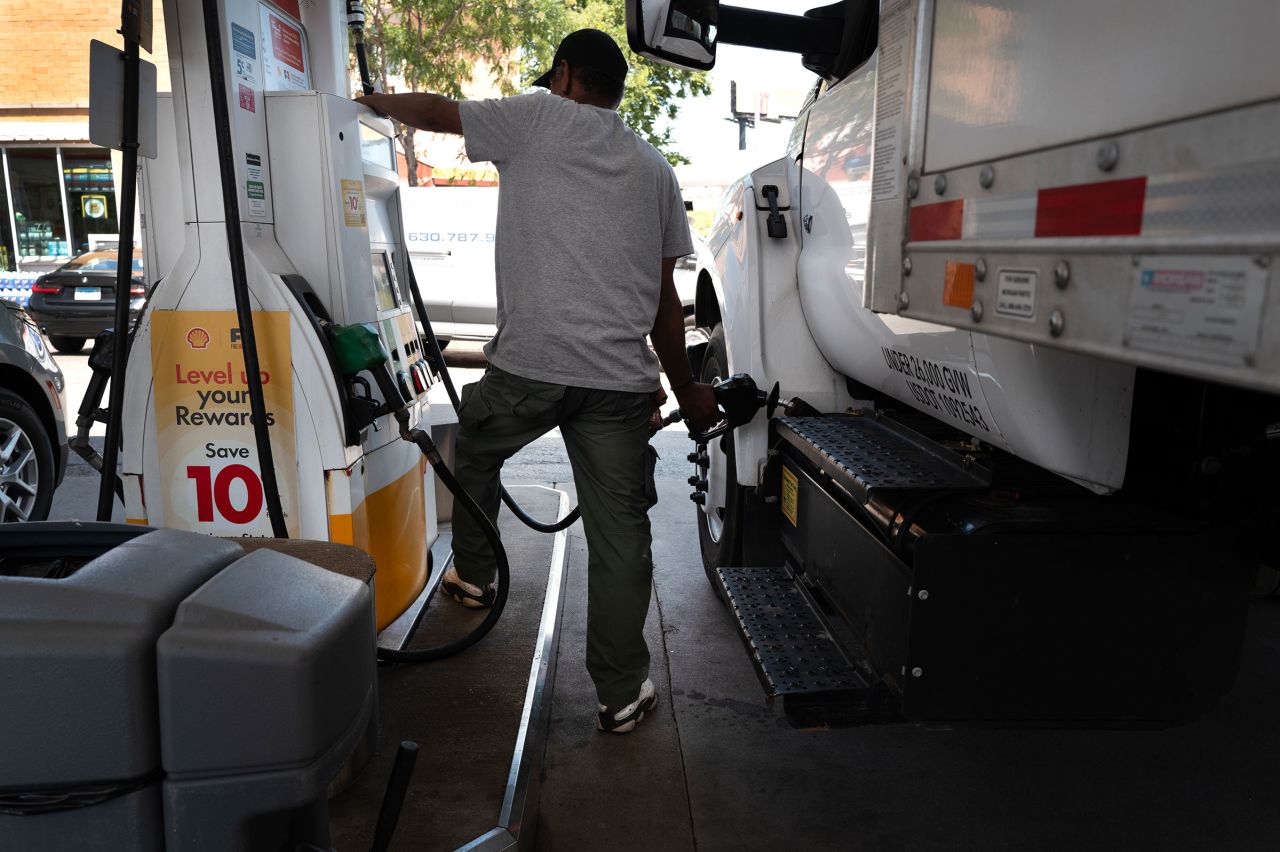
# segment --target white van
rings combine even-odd
[[[401,190],[405,239],[411,262],[433,327],[442,345],[452,340],[488,341],[494,334],[496,321],[496,288],[494,274],[494,245],[498,197],[498,187],[408,187]]]

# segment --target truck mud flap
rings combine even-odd
[[[900,720],[895,699],[849,659],[834,639],[824,616],[787,566],[768,567],[723,567],[718,570],[718,577],[768,698],[782,698],[787,721],[795,728],[812,728]]]

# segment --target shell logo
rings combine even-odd
[[[202,350],[207,348],[211,338],[209,333],[203,327],[194,327],[187,332],[186,339],[189,346],[194,350]]]

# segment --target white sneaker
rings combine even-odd
[[[454,567],[450,566],[442,577],[440,584],[440,590],[447,596],[469,608],[487,608],[492,607],[496,599],[496,583],[491,583],[482,589],[475,585],[462,580],[458,575]]]
[[[646,678],[640,687],[638,697],[632,702],[619,709],[614,710],[598,703],[597,730],[618,734],[629,733],[644,717],[645,713],[652,710],[656,705],[656,689],[651,679]]]

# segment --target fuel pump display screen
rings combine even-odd
[[[392,139],[365,125],[360,124],[360,135],[362,158],[364,162],[391,171],[395,171],[394,149]]]
[[[392,310],[400,306],[400,298],[386,252],[374,252],[371,256],[375,298],[379,310]]]

